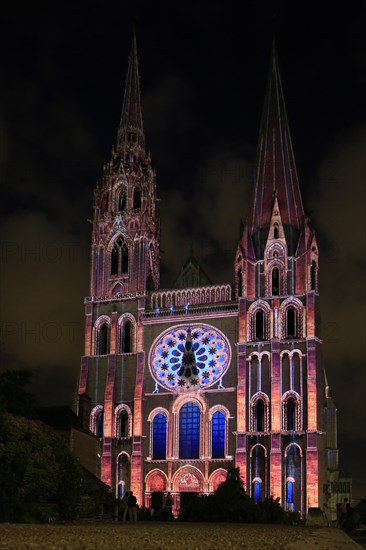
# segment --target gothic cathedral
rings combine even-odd
[[[228,284],[213,285],[192,256],[185,266],[172,289],[159,288],[160,222],[157,206],[155,173],[146,147],[141,108],[136,42],[133,37],[120,124],[110,162],[105,165],[102,184],[95,189],[93,227],[90,296],[85,299],[86,329],[78,392],[78,413],[84,423],[100,440],[100,477],[118,497],[131,489],[142,506],[159,506],[167,490],[173,494],[175,515],[193,494],[210,494],[225,479],[228,467],[238,467],[247,493],[256,500],[268,496],[279,497],[281,505],[304,515],[309,507],[322,507],[327,479],[328,458],[338,451],[327,447],[325,379],[320,357],[318,273],[319,259],[316,237],[304,212],[287,118],[275,46],[272,52],[257,153],[255,190],[248,203],[247,220],[236,250],[233,242],[235,288]]]

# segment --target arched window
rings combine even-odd
[[[216,411],[212,417],[212,458],[225,458],[225,443],[226,421],[224,413],[220,411]]]
[[[122,410],[120,413],[119,418],[119,437],[122,438],[128,437],[128,423],[129,419],[128,418],[128,414],[126,410]]]
[[[255,428],[257,432],[263,432],[264,430],[264,421],[265,407],[264,403],[262,399],[258,399],[255,405]]]
[[[118,200],[118,211],[125,211],[126,209],[126,194],[123,192],[122,191],[119,195]]]
[[[240,268],[237,273],[238,279],[238,297],[241,297],[243,294],[242,275],[242,271]]]
[[[264,313],[262,310],[258,310],[255,315],[255,338],[258,339],[263,339],[264,337]]]
[[[310,278],[311,290],[316,290],[317,266],[315,260],[312,260],[311,265],[310,274]]]
[[[131,338],[132,334],[131,327],[131,323],[132,322],[128,321],[124,323],[123,327],[123,331],[121,343],[121,353],[131,353],[132,351]]]
[[[287,401],[286,406],[286,422],[287,424],[286,429],[289,431],[295,430],[295,419],[296,405],[295,401],[293,397],[289,397]]]
[[[109,326],[105,323],[99,328],[98,332],[98,336],[97,355],[104,355],[109,354],[110,346],[110,331]]]
[[[112,250],[111,257],[111,275],[117,275],[128,272],[128,249],[127,245],[125,241],[121,236],[115,242]]]
[[[141,192],[139,189],[135,189],[134,191],[133,200],[133,209],[140,209],[141,207]]]
[[[117,480],[116,495],[120,498],[124,496],[125,492],[130,490],[130,463],[129,456],[123,452],[117,458]]]
[[[272,296],[278,296],[280,292],[279,283],[279,270],[276,266],[272,271]]]
[[[191,402],[184,404],[180,410],[179,419],[179,459],[192,459],[199,458],[200,427],[200,411],[198,406]]]
[[[101,410],[96,413],[94,421],[94,427],[95,425],[94,431],[95,435],[99,438],[103,438],[104,432],[104,415],[102,410]]]
[[[278,224],[276,223],[274,224],[273,237],[274,239],[278,239],[279,237],[279,231]]]
[[[296,312],[295,308],[291,307],[289,307],[286,312],[287,316],[287,337],[292,338],[296,337]]]
[[[167,429],[167,416],[163,413],[159,413],[154,416],[153,422],[153,459],[158,460],[165,460],[166,458]]]
[[[290,444],[285,453],[286,458],[285,461],[286,494],[286,501],[287,509],[301,509],[301,487],[302,483],[301,478],[301,452],[299,446],[296,444]]]

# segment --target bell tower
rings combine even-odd
[[[142,430],[141,414],[142,402],[142,374],[145,362],[142,314],[146,304],[147,289],[157,289],[159,284],[160,240],[160,222],[156,204],[156,178],[146,146],[142,118],[136,40],[133,35],[120,123],[110,161],[104,165],[102,183],[96,187],[94,194],[94,207],[90,296],[85,298],[85,347],[82,359],[78,392],[78,413],[84,423],[99,438],[100,478],[113,489],[117,495],[122,496],[125,490],[133,489],[140,503],[142,499],[142,464],[141,460]],[[116,472],[116,460],[120,469]]]
[[[97,187],[94,194],[94,212],[92,249],[91,295],[124,295],[134,292],[142,292],[149,288],[157,288],[159,284],[159,261],[160,223],[156,205],[156,188],[155,173],[151,165],[150,157],[146,149],[142,117],[136,44],[136,39],[133,35],[121,118],[116,143],[112,151],[111,160],[104,165],[102,185]]]
[[[255,184],[242,237],[237,249],[235,264],[236,293],[239,303],[238,384],[237,417],[240,421],[238,426],[236,460],[249,493],[257,498],[272,496],[280,498],[281,505],[290,510],[297,510],[304,514],[309,507],[322,506],[325,480],[324,395],[324,378],[320,355],[320,329],[318,307],[318,249],[315,233],[304,212],[278,65],[276,48],[273,44],[257,152]]]

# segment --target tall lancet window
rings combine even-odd
[[[255,427],[257,432],[263,432],[264,430],[264,419],[265,407],[264,403],[262,399],[258,399],[255,406]]]
[[[264,337],[264,313],[262,310],[258,310],[255,315],[255,338],[258,339],[263,339]]]
[[[179,421],[179,459],[192,459],[199,458],[200,425],[200,413],[199,408],[195,403],[189,402],[184,404],[180,410]]]
[[[110,333],[109,326],[105,323],[99,328],[97,354],[100,355],[104,355],[109,354],[110,340]]]
[[[242,270],[240,268],[237,273],[238,279],[238,297],[241,297],[243,294],[242,274]]]
[[[128,437],[128,414],[126,410],[122,410],[120,413],[119,417],[118,421],[119,420],[118,424],[119,430],[118,437],[123,438]]]
[[[216,411],[212,417],[212,458],[225,458],[225,439],[226,421],[224,413],[220,411]]]
[[[291,307],[290,306],[287,310],[287,337],[292,338],[296,337],[296,312],[295,308]]]
[[[128,272],[128,249],[127,245],[125,241],[122,237],[119,237],[114,244],[111,255],[111,275],[117,275]]]
[[[132,353],[131,336],[132,336],[131,323],[130,321],[126,321],[123,326],[123,331],[121,337],[121,353]]]
[[[276,266],[272,271],[272,295],[274,296],[278,296],[280,292],[279,291],[279,284],[280,280],[279,275],[279,270]]]
[[[279,237],[279,233],[278,224],[276,223],[274,224],[273,237],[274,239],[278,239]]]
[[[311,281],[310,280],[311,286],[311,290],[316,290],[316,286],[317,268],[315,260],[314,259],[311,263],[310,277]]]
[[[165,460],[166,458],[167,429],[167,416],[163,413],[159,413],[155,415],[153,422],[153,460]]]
[[[287,431],[291,431],[295,430],[295,416],[296,406],[294,398],[290,397],[287,401],[287,405],[286,403],[287,409]]]
[[[141,207],[141,192],[139,189],[135,189],[134,191],[133,198],[133,208],[136,209],[140,209]]]
[[[121,211],[119,212],[126,210],[126,194],[123,192],[122,191],[119,195],[118,200],[118,211]]]

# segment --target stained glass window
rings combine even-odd
[[[231,356],[231,349],[227,338],[217,329],[211,326],[202,324],[187,327],[187,325],[173,327],[165,331],[155,342],[150,351],[149,362],[151,374],[158,383],[166,389],[180,392],[196,390],[209,387],[220,380],[229,367]]]
[[[165,460],[166,458],[167,420],[166,414],[159,413],[155,415],[153,422],[153,459],[160,459]]]
[[[212,417],[212,458],[225,458],[225,434],[226,424],[225,415],[220,411],[216,411]]]
[[[179,426],[179,458],[184,459],[192,459],[199,458],[200,423],[200,413],[199,408],[195,403],[190,402],[183,405],[180,411]]]

